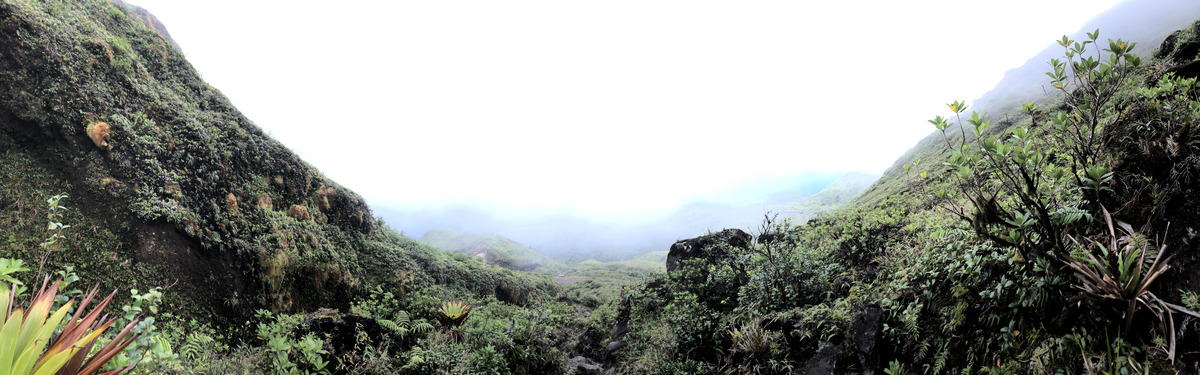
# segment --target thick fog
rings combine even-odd
[[[926,120],[951,100],[978,97],[1043,45],[1115,4],[1117,0],[1010,1],[724,2],[662,1],[567,2],[538,0],[389,2],[349,0],[336,4],[302,1],[283,8],[274,2],[135,0],[160,19],[206,81],[227,96],[247,117],[332,179],[363,196],[390,225],[414,238],[435,227],[504,235],[546,252],[623,254],[665,249],[672,241],[727,227],[753,228],[767,210],[786,210],[784,202],[817,190],[837,175],[816,176],[805,171],[883,170],[930,131]],[[1155,4],[1152,0],[1130,0],[1132,13]]]
[[[1186,27],[1200,15],[1200,0],[1128,0],[1118,4],[1108,11],[1087,21],[1079,30],[1068,34],[1075,42],[1082,42],[1088,39],[1085,34],[1100,30],[1099,48],[1089,47],[1089,56],[1093,57],[1107,47],[1107,39],[1131,41],[1138,43],[1133,52],[1149,61],[1149,58],[1168,34]],[[1065,49],[1052,40],[1047,40],[1045,49],[1028,59],[1025,64],[1005,72],[1004,77],[996,86],[974,102],[976,110],[997,112],[1012,106],[1034,100],[1045,100],[1047,96],[1056,95],[1056,90],[1049,86],[1046,72],[1052,70],[1047,63],[1053,58],[1063,59]],[[1155,20],[1151,24],[1144,20]]]
[[[728,228],[737,228],[749,231],[756,230],[767,212],[780,214],[779,219],[790,217],[798,219],[807,214],[793,211],[792,204],[817,192],[839,177],[841,173],[806,173],[792,178],[769,181],[760,180],[709,196],[697,197],[686,203],[664,210],[634,214],[598,214],[569,209],[535,209],[493,206],[485,203],[424,206],[401,206],[382,204],[372,204],[375,214],[381,217],[393,228],[410,237],[420,238],[427,230],[445,228],[467,233],[493,233],[509,238],[526,245],[541,253],[567,260],[616,260],[651,251],[666,251],[674,241]],[[697,176],[695,183],[705,183],[703,176]]]

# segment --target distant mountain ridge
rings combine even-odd
[[[797,216],[803,221],[820,214],[831,211],[851,202],[880,177],[880,173],[850,172],[833,182],[817,193],[791,202],[781,213],[790,216]]]
[[[417,240],[449,252],[460,253],[480,257],[485,263],[497,265],[504,268],[522,271],[532,271],[552,263],[559,263],[529,248],[522,244],[499,235],[493,234],[461,233],[455,230],[442,228],[427,231]]]
[[[793,204],[823,191],[839,180],[858,173],[838,174],[833,172],[807,173],[782,185],[772,194],[741,194],[745,196],[741,202],[717,202],[700,199],[683,204],[669,212],[622,220],[599,219],[570,211],[551,211],[540,213],[516,213],[479,206],[467,205],[437,208],[401,208],[384,205],[375,205],[377,212],[394,227],[407,233],[415,234],[443,228],[461,232],[480,233],[495,233],[535,248],[541,253],[555,259],[580,261],[588,259],[603,261],[625,260],[643,253],[663,250],[678,240],[726,228],[756,229],[768,212],[781,213],[792,210]],[[762,186],[755,186],[752,190],[763,191]],[[855,194],[862,189],[856,187]]]

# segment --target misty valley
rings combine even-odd
[[[254,122],[203,77],[161,20],[145,8],[119,0],[4,0],[0,7],[0,318],[0,374],[1200,374],[1200,84],[1200,3],[1188,0],[1124,0],[1112,6],[1009,72],[981,98],[936,103],[920,133],[927,135],[880,173],[832,166],[841,155],[821,155],[827,169],[751,176],[745,163],[711,164],[697,173],[656,160],[640,161],[691,190],[674,202],[662,197],[656,179],[630,172],[618,185],[638,186],[638,195],[598,194],[581,186],[555,193],[585,204],[539,204],[366,195],[329,178],[352,175],[311,165],[327,155],[294,149]],[[405,168],[462,153],[484,166],[496,155],[473,154],[468,137],[503,143],[489,134],[464,134],[455,148],[417,160],[377,160],[355,153],[355,166],[392,184],[437,185],[443,176],[413,173]],[[555,178],[597,170],[590,182],[611,188],[593,164],[567,171],[546,166],[537,182],[515,171],[468,172],[472,189],[540,194]],[[745,139],[730,135],[727,144],[696,144],[682,160],[699,165]],[[327,72],[306,72],[297,82],[353,73],[355,61],[374,58],[366,51]],[[799,148],[800,141],[772,134],[753,135],[760,148]],[[816,139],[856,153],[872,153],[862,138]],[[380,132],[356,138],[390,138],[397,149],[432,140]],[[904,121],[867,109],[841,124]],[[968,44],[945,50],[964,62],[987,58]],[[301,50],[278,48],[298,60],[321,53],[319,39]],[[872,97],[871,77],[844,77],[862,93]],[[767,166],[796,163],[807,155],[795,150],[795,159],[761,157]],[[321,131],[333,145],[342,125],[323,123]],[[864,108],[901,98],[858,98]],[[546,160],[563,156],[505,146]],[[554,147],[592,147],[551,138]],[[367,111],[375,103],[357,103],[345,112]]]

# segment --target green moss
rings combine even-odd
[[[6,54],[23,63],[0,66],[1,91],[14,101],[0,112],[0,129],[7,160],[0,182],[16,205],[27,207],[63,190],[70,193],[74,216],[67,217],[77,239],[65,242],[63,255],[49,258],[55,264],[75,264],[78,271],[112,279],[105,284],[149,284],[163,286],[180,282],[167,296],[192,305],[179,314],[233,326],[257,307],[291,312],[349,305],[346,296],[361,293],[362,287],[380,285],[399,291],[428,291],[437,296],[497,296],[521,305],[559,296],[562,289],[548,277],[522,275],[467,259],[451,257],[399,235],[376,220],[361,197],[331,181],[245,118],[215,89],[203,82],[173,43],[143,22],[131,22],[138,10],[101,0],[76,2],[42,1],[12,2],[0,5],[0,20],[15,30],[2,36]],[[19,213],[4,213],[4,218],[16,224],[0,231],[6,247],[32,261],[40,224],[35,207]],[[82,131],[89,120],[109,123],[111,150],[99,150]],[[253,208],[260,197],[270,198],[275,208],[306,207],[311,219],[298,221],[283,211]],[[236,213],[225,204],[230,193],[245,204]]]

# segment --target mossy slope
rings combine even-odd
[[[5,254],[38,263],[47,196],[67,191],[69,239],[47,259],[52,268],[68,264],[112,287],[126,288],[133,284],[176,285],[168,292],[197,316],[241,318],[258,308],[297,311],[346,305],[348,295],[373,284],[404,293],[419,291],[434,294],[503,294],[512,302],[521,303],[560,291],[553,281],[531,278],[448,255],[398,234],[376,219],[362,198],[322,175],[247,119],[221,93],[203,81],[159,23],[144,10],[118,1],[50,1],[0,2],[0,171],[0,216]],[[96,129],[100,122],[107,126],[106,136]]]

